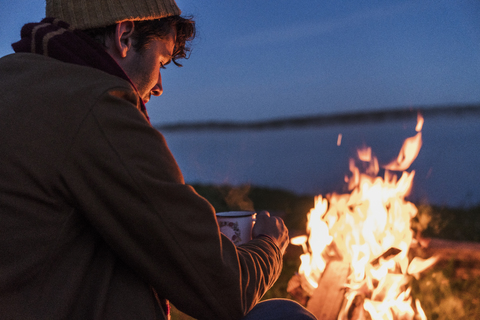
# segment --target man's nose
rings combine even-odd
[[[158,79],[156,84],[153,88],[152,90],[152,94],[155,96],[159,96],[162,95],[163,91],[162,81],[161,74],[159,71]]]

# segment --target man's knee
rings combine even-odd
[[[290,319],[301,320],[316,320],[316,317],[307,310],[301,305],[293,300],[283,299],[269,299],[261,302],[255,306],[252,310],[243,320],[269,319],[274,320]]]

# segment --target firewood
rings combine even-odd
[[[440,261],[443,260],[455,260],[465,262],[469,262],[476,263],[480,262],[480,243],[469,242],[465,242],[449,240],[437,239],[433,238],[428,240],[428,246],[425,248],[415,248],[414,251],[418,256],[428,257],[433,256],[438,256]]]
[[[318,319],[327,320],[336,320],[344,301],[345,285],[347,282],[347,278],[350,272],[350,264],[340,261],[330,261],[328,264],[318,284],[318,286],[309,300],[307,304],[307,309],[315,315]]]
[[[301,277],[297,272],[289,281],[287,287],[287,292],[291,295],[293,299],[305,307],[306,306],[309,299],[309,296],[307,292],[302,288],[301,284],[302,282]]]

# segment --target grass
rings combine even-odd
[[[412,280],[412,296],[419,299],[428,319],[433,320],[459,320],[480,319],[480,276],[472,272],[473,269],[466,268],[466,272],[459,273],[459,262],[453,260],[446,263],[436,265],[433,269],[422,275],[421,280]]]

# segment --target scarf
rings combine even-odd
[[[128,81],[138,94],[136,87],[128,76],[112,57],[108,54],[102,46],[82,31],[72,27],[67,23],[58,19],[50,18],[45,18],[39,23],[31,23],[24,25],[21,31],[21,40],[11,45],[15,52],[25,52],[38,54],[46,56],[68,63],[91,67],[98,69]],[[148,114],[142,99],[140,99],[141,107],[141,111],[149,122]]]

